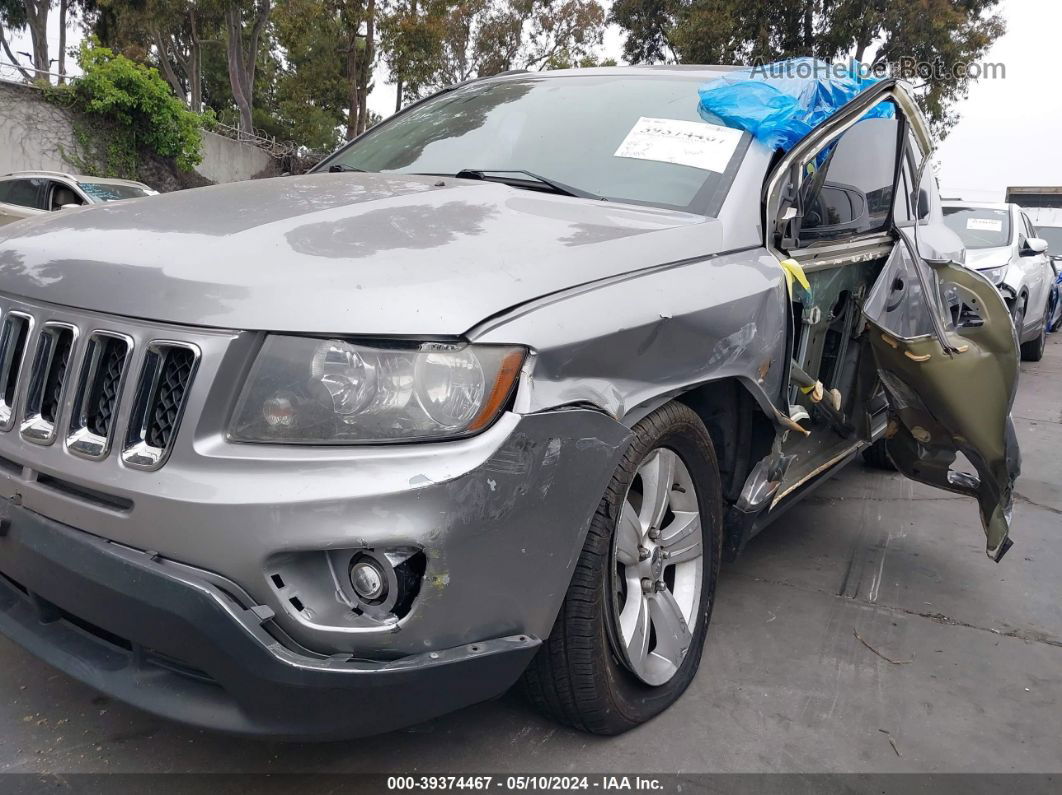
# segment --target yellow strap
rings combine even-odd
[[[781,261],[780,265],[785,275],[788,294],[791,299],[793,295],[793,284],[794,278],[806,291],[810,292],[810,285],[802,267],[796,260],[790,258]]]
[[[820,403],[824,394],[824,387],[821,381],[816,381],[813,385],[799,388],[803,394],[808,395],[814,403]]]

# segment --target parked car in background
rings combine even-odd
[[[1010,417],[1019,359],[1007,305],[989,280],[957,263],[963,245],[945,225],[928,161],[932,137],[907,86],[889,78],[862,91],[783,153],[699,110],[698,89],[733,70],[685,66],[562,70],[473,80],[411,105],[335,153],[308,175],[208,187],[6,227],[0,240],[0,632],[68,674],[144,709],[204,727],[253,734],[330,737],[384,732],[498,695],[517,682],[541,710],[585,731],[614,735],[645,722],[677,700],[698,671],[722,560],[874,441],[885,438],[889,457],[908,478],[977,500],[987,556],[998,562],[1010,546],[1011,493],[1020,458]],[[946,287],[980,308],[981,324],[957,325],[941,300]]]
[[[1016,204],[994,203],[949,202],[943,202],[944,222],[960,237],[966,249],[965,265],[985,276],[1001,291],[1011,313],[1020,344],[1022,359],[1038,362],[1042,357],[1046,341],[1050,297],[1054,289],[1056,275],[1047,252],[1048,242],[1037,236],[1026,212]]]
[[[142,183],[128,180],[83,176],[51,171],[26,171],[11,173],[0,177],[0,224],[74,207],[118,201],[156,195],[157,191]]]
[[[1048,320],[1047,327],[1049,332],[1054,332],[1062,327],[1062,226],[1056,226],[1036,225],[1037,235],[1048,242],[1048,252],[1055,276],[1053,288],[1049,299]]]

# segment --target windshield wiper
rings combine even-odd
[[[336,163],[328,167],[328,171],[332,173],[345,172],[352,172],[367,173],[366,169],[361,168],[342,163]]]
[[[487,170],[463,169],[454,175],[455,178],[472,179],[497,182],[517,187],[522,187],[534,190],[547,189],[551,192],[561,195],[604,201],[608,201],[603,197],[592,193],[542,176],[529,171],[516,169],[508,170],[491,169]],[[522,177],[504,175],[524,175]],[[529,182],[528,178],[534,182]]]

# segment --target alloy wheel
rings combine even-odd
[[[681,457],[668,448],[655,448],[645,457],[625,495],[613,540],[611,567],[613,643],[627,668],[646,684],[657,686],[667,683],[677,672],[689,650],[699,617],[703,572],[703,532],[696,485]]]

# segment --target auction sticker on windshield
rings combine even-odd
[[[980,231],[1001,232],[1003,227],[1003,220],[980,218],[972,217],[967,219],[966,228],[970,230]]]
[[[613,156],[673,163],[719,173],[724,173],[742,136],[742,131],[705,122],[700,122],[641,117],[632,128]]]

